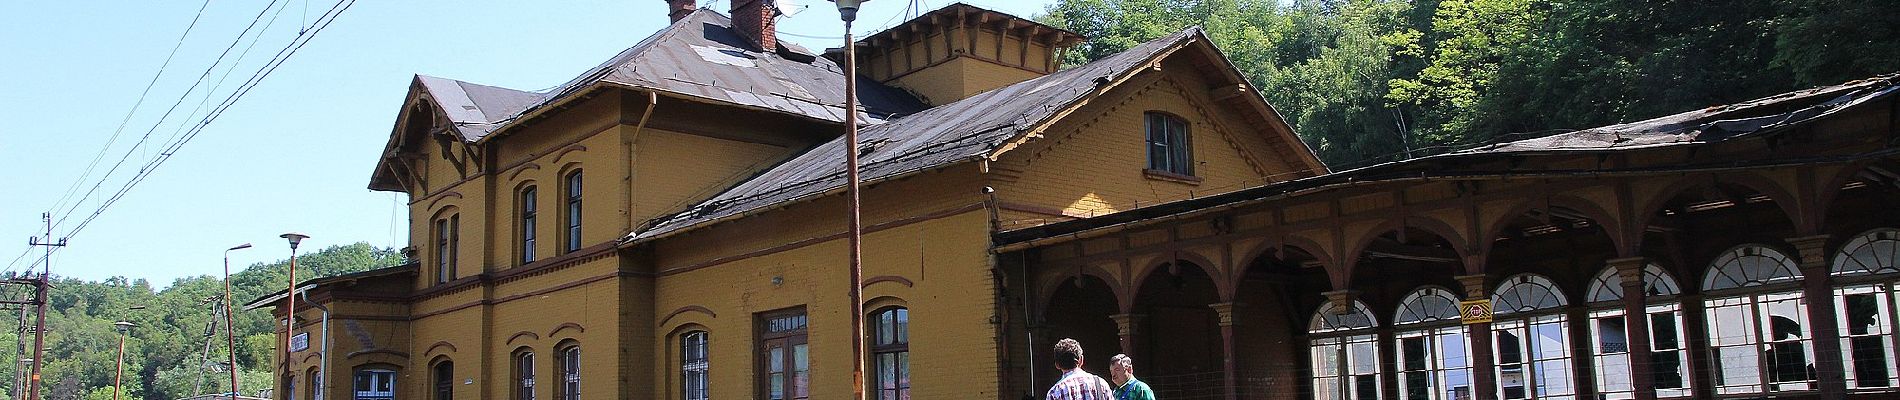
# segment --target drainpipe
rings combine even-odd
[[[332,373],[328,361],[330,342],[330,310],[326,307],[310,300],[306,290],[299,294],[304,298],[304,303],[308,304],[321,310],[323,314],[321,323],[322,339],[320,354],[320,371],[317,377],[322,384],[314,388],[316,395],[311,397],[322,398],[330,382],[324,376]]]
[[[627,213],[624,219],[624,232],[631,234],[637,223],[635,219],[634,189],[637,167],[637,150],[635,146],[638,136],[642,132],[658,102],[657,92],[647,90],[646,103],[643,112],[631,131],[623,134],[622,140],[623,148],[626,153],[627,165],[625,185],[625,202]]]

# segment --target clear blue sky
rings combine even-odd
[[[369,175],[386,140],[412,74],[426,74],[518,89],[539,90],[562,83],[666,25],[663,0],[535,1],[360,0],[284,65],[70,241],[54,258],[54,274],[97,280],[113,276],[149,279],[160,287],[179,277],[217,273],[222,249],[248,241],[258,247],[232,253],[235,267],[287,257],[289,248],[277,235],[291,230],[310,234],[305,249],[358,242],[397,247],[406,244],[405,195],[366,190]],[[270,1],[12,1],[0,6],[0,140],[0,166],[8,171],[0,195],[0,267],[12,262],[41,229],[40,213],[54,206],[102,150],[202,6],[209,4],[164,73],[79,192],[83,192],[123,155],[131,156],[54,234],[67,232],[115,191],[186,124],[203,116],[184,117],[206,100],[205,93],[235,60],[236,70],[209,98],[214,105],[336,0],[283,0],[252,29],[264,33],[247,55],[239,56],[252,40],[248,36],[200,88],[162,123],[160,117]],[[779,22],[781,33],[840,38],[842,30],[830,1],[798,0],[806,9]],[[907,0],[868,1],[859,22],[861,34],[899,21]],[[974,5],[1029,18],[1052,0],[963,0]],[[839,41],[780,35],[811,49],[836,47]],[[702,0],[701,6],[725,12],[728,0]],[[11,268],[21,269],[39,257],[36,250]],[[153,133],[143,149],[130,146],[148,131]],[[928,9],[950,4],[949,0],[932,0]]]

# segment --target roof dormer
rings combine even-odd
[[[957,3],[925,14],[859,41],[859,74],[913,92],[931,106],[947,104],[979,93],[1052,73],[1059,69],[1062,52],[1086,39],[1078,34],[1008,14]]]

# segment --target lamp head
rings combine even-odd
[[[245,243],[239,245],[228,248],[227,251],[231,251],[250,248],[253,246],[249,243]]]
[[[841,19],[846,22],[851,22],[855,21],[857,13],[861,4],[870,0],[830,0],[834,2],[841,16]]]
[[[135,324],[131,322],[127,321],[120,321],[113,323],[117,328],[122,331],[126,331],[135,326]]]
[[[280,237],[287,239],[292,249],[296,250],[302,240],[307,238],[310,236],[299,233],[293,232],[280,235]]]

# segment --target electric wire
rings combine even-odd
[[[146,86],[141,92],[132,106],[104,145],[74,181],[50,209],[58,209],[77,191],[116,142],[157,83],[182,47],[210,4],[210,0],[206,0],[200,7]]]
[[[61,236],[69,238],[75,236],[140,183],[151,176],[154,172],[239,100],[280,67],[346,11],[355,4],[355,0],[342,0],[335,4],[308,27],[300,27],[300,32],[294,37],[269,60],[208,112],[203,118],[165,145],[158,155],[148,161],[114,193],[105,199],[82,220]],[[260,22],[264,13],[275,7],[278,1],[273,1],[271,5],[261,11],[247,28],[246,33]],[[242,34],[231,44],[213,65],[215,67],[244,38]],[[91,197],[91,193],[103,186],[105,178],[111,176],[109,172],[80,200]],[[0,269],[0,275],[11,269],[32,250],[30,248],[5,269]],[[203,84],[210,76],[212,69],[208,68],[193,88]],[[188,90],[165,115],[170,115],[192,90]],[[78,209],[76,203],[59,220],[64,221]],[[141,141],[145,141],[158,126],[156,122]],[[130,155],[129,151],[115,166],[124,162]],[[37,266],[37,261],[28,267]],[[55,227],[62,225],[55,222]]]

